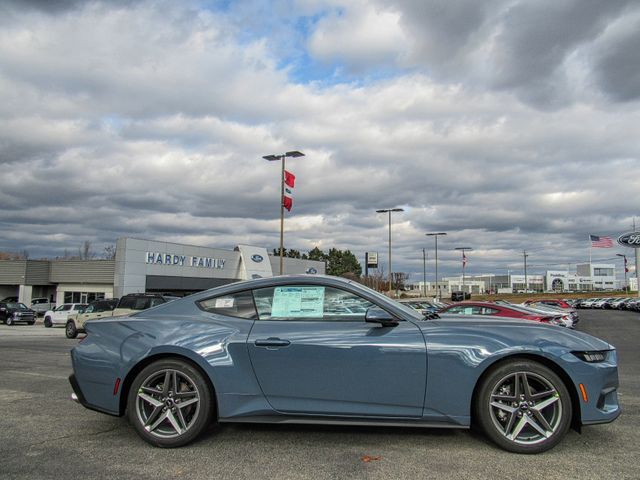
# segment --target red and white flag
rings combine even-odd
[[[295,175],[291,172],[284,170],[284,193],[282,201],[284,207],[287,211],[291,211],[293,204],[293,190],[295,183]]]
[[[591,246],[595,248],[613,248],[613,242],[612,238],[608,236],[604,236],[590,235]]]

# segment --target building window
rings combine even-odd
[[[84,303],[84,304],[92,302],[96,300],[100,300],[105,298],[105,292],[69,292],[67,290],[64,294],[64,303]]]

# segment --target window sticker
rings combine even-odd
[[[272,306],[271,317],[298,317],[309,318],[313,317],[317,318],[323,316],[323,310],[325,287],[275,287]]]
[[[215,304],[215,308],[233,308],[234,306],[234,297],[224,297],[222,298],[217,298]]]

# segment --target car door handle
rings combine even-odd
[[[271,337],[266,339],[259,339],[254,342],[256,346],[261,347],[285,347],[289,346],[291,342],[288,340],[284,340],[279,338]]]

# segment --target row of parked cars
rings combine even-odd
[[[169,295],[138,293],[125,295],[119,299],[100,299],[87,304],[79,303],[64,303],[44,312],[44,326],[48,328],[56,326],[65,326],[65,335],[69,338],[76,338],[78,334],[84,332],[84,326],[87,320],[108,317],[126,315],[150,308],[177,298]],[[9,325],[20,323],[35,324],[38,311],[33,308],[29,308],[23,303],[15,301],[4,301],[0,302],[0,320]]]
[[[640,298],[636,297],[613,297],[611,298],[590,298],[577,300],[574,305],[576,308],[591,309],[595,308],[604,309],[614,309],[625,310],[640,311]]]
[[[427,317],[438,316],[490,316],[522,319],[546,323],[568,328],[575,328],[579,320],[578,312],[572,305],[565,301],[557,299],[545,299],[541,300],[529,300],[521,304],[514,304],[504,300],[490,301],[466,301],[448,304],[440,302],[412,300],[406,300],[400,301],[417,310],[422,311]],[[426,304],[430,308],[423,308]]]

